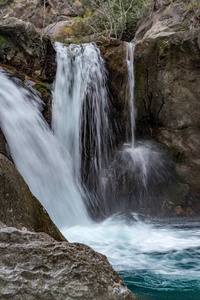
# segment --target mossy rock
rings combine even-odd
[[[51,115],[52,111],[51,110],[52,100],[52,96],[50,88],[48,86],[41,82],[38,82],[32,87],[40,93],[41,98],[44,103],[45,104],[42,112],[45,119],[50,125],[51,122]]]

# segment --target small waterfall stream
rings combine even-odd
[[[127,53],[126,58],[128,76],[127,97],[129,105],[131,134],[121,149],[114,151],[112,144],[112,129],[109,123],[109,101],[106,84],[106,71],[104,62],[96,45],[92,44],[87,44],[80,46],[73,45],[66,47],[56,43],[58,67],[53,95],[53,131],[50,130],[41,113],[42,102],[36,94],[11,81],[4,73],[0,71],[0,125],[8,142],[13,161],[28,184],[32,192],[41,202],[57,225],[69,241],[86,243],[94,249],[106,255],[113,266],[122,275],[130,289],[147,299],[157,300],[166,299],[180,300],[200,299],[199,269],[200,251],[199,220],[174,220],[144,219],[134,211],[134,203],[142,207],[142,213],[146,213],[149,207],[153,207],[154,200],[159,202],[157,190],[161,181],[161,188],[168,177],[169,171],[161,152],[150,142],[137,142],[134,136],[135,120],[134,97],[134,44],[127,44]],[[92,214],[89,210],[99,210],[103,209],[104,221],[93,223],[90,218]]]
[[[127,43],[127,52],[126,57],[127,69],[128,79],[127,92],[127,96],[129,107],[130,121],[129,128],[130,126],[131,136],[131,145],[134,149],[135,143],[135,117],[134,98],[135,81],[134,70],[134,57],[135,45],[132,43]],[[127,135],[128,137],[128,132]]]

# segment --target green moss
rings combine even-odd
[[[4,51],[3,50],[3,46],[4,40],[2,36],[0,36],[0,52]]]
[[[164,55],[166,50],[169,48],[169,45],[167,41],[163,40],[159,39],[161,40],[159,40],[157,46],[158,44],[159,52],[160,56]]]
[[[40,83],[36,83],[34,86],[34,90],[35,89],[42,95],[45,93],[49,93],[47,94],[51,95],[51,91],[49,87],[43,83],[42,82],[38,82]]]
[[[0,0],[0,7],[3,6],[9,5],[12,1],[13,3],[13,0]]]

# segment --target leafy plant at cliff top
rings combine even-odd
[[[93,32],[96,33],[106,32],[109,37],[113,36],[122,40],[123,36],[135,31],[138,21],[143,14],[146,4],[150,2],[149,0],[88,0],[84,0],[82,1],[84,8],[91,11],[91,16],[88,21],[88,24]]]

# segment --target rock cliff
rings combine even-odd
[[[200,157],[199,153],[200,141],[200,124],[199,120],[200,100],[200,6],[198,1],[177,1],[167,5],[161,5],[161,8],[152,14],[139,28],[134,39],[136,46],[135,60],[136,78],[135,98],[137,109],[137,131],[139,136],[152,138],[160,142],[167,147],[172,157],[176,163],[176,169],[182,180],[190,186],[188,192],[185,196],[185,203],[181,208],[187,207],[191,213],[190,207],[193,206],[196,213],[200,213],[200,207],[199,203],[200,197]]]

